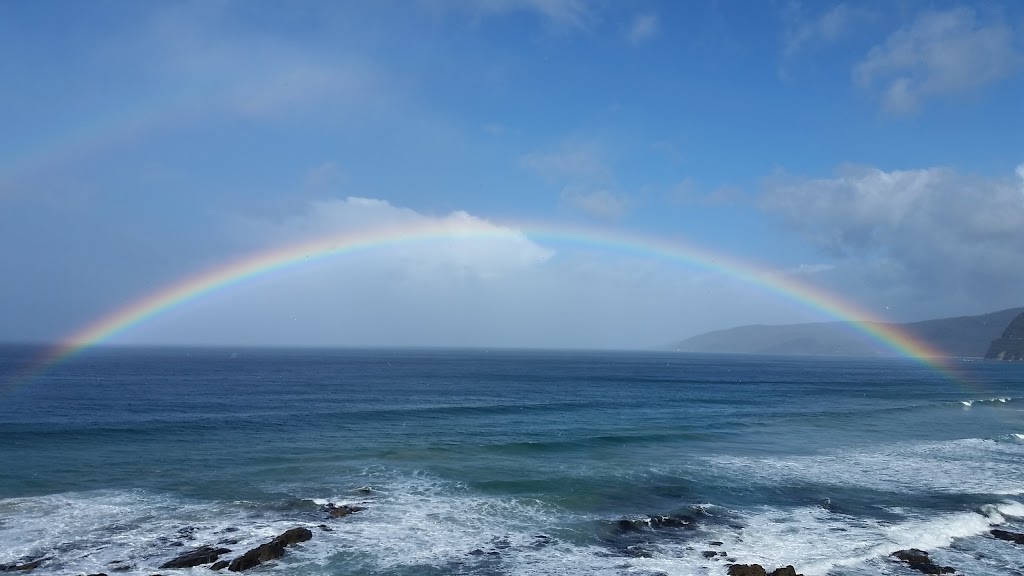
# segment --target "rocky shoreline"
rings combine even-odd
[[[315,534],[309,527],[299,526],[287,530],[273,538],[228,560],[234,550],[225,546],[239,543],[237,539],[226,537],[212,544],[205,544],[180,553],[159,565],[159,570],[168,571],[151,576],[168,576],[178,570],[206,566],[213,571],[242,572],[280,558],[287,553],[287,549],[312,539]],[[625,556],[642,557],[653,557],[652,547],[659,536],[674,539],[686,538],[697,529],[701,519],[699,514],[659,515],[619,520],[611,523],[612,539],[608,541]],[[760,564],[741,564],[724,549],[722,541],[709,541],[704,543],[707,549],[690,548],[708,560],[721,561],[729,576],[802,576],[793,565],[787,565],[771,569]],[[924,574],[935,575],[963,573],[954,567],[936,564],[926,551],[911,548],[892,552],[888,558]],[[45,567],[55,556],[40,556],[0,565],[0,573],[26,574]],[[326,503],[319,508],[324,520],[334,521],[367,509],[362,505]],[[1024,545],[1024,534],[1000,529],[991,529],[988,536],[1015,545]],[[126,572],[138,568],[126,562],[116,561],[108,564],[110,573]],[[183,540],[191,539],[194,528],[186,527],[179,531],[171,546],[184,546]],[[473,549],[468,556],[501,556],[501,545],[492,550]],[[540,547],[552,543],[551,536],[536,535],[534,546]],[[334,531],[326,522],[313,526],[325,532]],[[105,572],[80,575],[83,576],[111,576]],[[236,532],[239,528],[229,528],[224,532]]]

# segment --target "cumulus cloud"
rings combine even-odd
[[[1022,61],[1020,48],[1015,41],[1016,32],[1007,22],[982,20],[973,9],[960,7],[945,11],[929,11],[921,13],[911,24],[892,33],[883,44],[874,47],[853,71],[854,80],[862,88],[878,97],[886,111],[897,114],[913,112],[918,109],[922,100],[931,96],[967,91],[992,83],[1019,70]]]
[[[886,171],[866,166],[844,166],[833,178],[806,178],[780,174],[766,180],[762,201],[765,209],[784,218],[792,229],[800,232],[825,253],[844,263],[846,270],[858,270],[882,283],[901,286],[908,297],[920,299],[961,299],[975,303],[980,310],[1021,304],[1021,288],[1024,284],[1024,164],[1007,178],[987,178],[965,175],[946,167]]]
[[[638,44],[653,37],[658,32],[659,24],[659,20],[656,14],[645,13],[636,15],[626,30],[625,34],[627,39],[634,44]]]

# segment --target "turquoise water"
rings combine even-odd
[[[315,537],[255,573],[292,574],[523,574],[724,574],[727,561],[795,566],[805,574],[907,574],[907,569],[886,559],[893,550],[914,547],[931,550],[934,558],[974,575],[1020,573],[1024,548],[986,536],[991,527],[1024,530],[1024,365],[965,361],[960,384],[912,361],[687,355],[678,354],[453,350],[349,350],[105,349],[90,352],[0,396],[0,564],[47,558],[34,574],[155,573],[160,564],[188,548],[231,539],[229,559],[296,525],[311,527]],[[35,358],[32,348],[0,348],[0,382]],[[328,520],[321,508],[327,502],[365,505],[366,511]],[[686,520],[660,526],[651,516],[671,516]],[[165,573],[209,573],[205,566]]]

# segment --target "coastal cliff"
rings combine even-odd
[[[1024,313],[1021,313],[1013,319],[1005,330],[1000,338],[993,340],[985,357],[985,358],[1012,361],[1019,361],[1024,360]]]

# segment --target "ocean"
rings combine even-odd
[[[206,545],[228,548],[221,558],[228,561],[294,527],[308,527],[313,538],[287,547],[285,554],[246,573],[301,575],[724,575],[731,564],[792,565],[804,575],[916,575],[889,554],[913,547],[929,552],[934,562],[974,576],[1022,574],[1024,546],[992,537],[991,529],[1024,532],[1024,365],[963,360],[956,380],[914,360],[696,355],[674,353],[477,350],[306,350],[97,348],[86,352],[0,394],[0,566],[39,562],[32,574],[209,574],[209,563],[185,570],[159,567],[183,552]],[[0,348],[0,383],[20,373],[39,351],[25,346]],[[331,505],[364,508],[342,517],[330,517]]]

